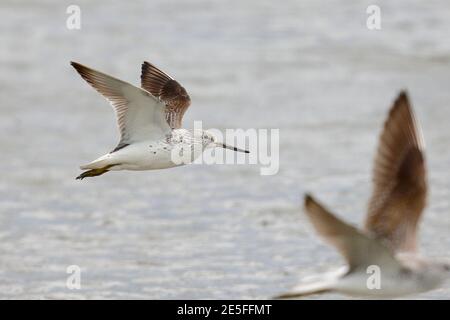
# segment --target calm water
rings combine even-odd
[[[382,31],[370,31],[365,27],[367,2],[315,1],[283,1],[283,6],[272,1],[170,1],[157,0],[124,4],[120,1],[77,1],[82,11],[82,30],[66,30],[66,7],[73,2],[57,1],[3,1],[0,5],[0,112],[2,171],[0,181],[0,298],[201,298],[267,298],[292,286],[302,276],[331,269],[343,262],[333,249],[321,243],[301,211],[301,194],[309,190],[351,223],[361,223],[370,191],[370,172],[379,130],[392,100],[400,88],[408,88],[426,138],[431,196],[421,229],[422,253],[431,256],[447,255],[450,248],[450,170],[450,132],[448,125],[450,117],[450,4],[446,1],[377,1],[382,10]],[[139,83],[140,64],[145,58],[175,76],[188,89],[193,102],[185,118],[185,126],[192,127],[193,121],[201,119],[206,128],[280,128],[280,172],[275,176],[260,176],[258,165],[187,166],[168,170],[140,172],[115,172],[93,179],[75,181],[79,166],[114,148],[118,138],[114,116],[107,102],[79,78],[69,65],[70,59],[81,62],[134,83]],[[81,291],[66,289],[66,267],[74,264],[82,267]],[[450,286],[415,297],[449,299]],[[325,295],[320,298],[342,298],[337,295]]]

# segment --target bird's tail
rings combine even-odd
[[[99,169],[109,166],[115,162],[117,162],[112,159],[111,153],[104,155],[87,164],[80,166],[81,171],[82,170],[95,169]]]

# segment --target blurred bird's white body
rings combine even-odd
[[[336,278],[334,282],[329,289],[342,293],[353,296],[388,298],[392,298],[429,291],[436,288],[444,282],[447,276],[446,273],[431,269],[416,270],[412,269],[396,270],[390,270],[379,265],[381,271],[380,276],[379,288],[368,283],[371,274],[363,271],[353,272],[340,278]]]
[[[283,298],[298,297],[325,292],[333,291],[356,297],[388,298],[392,298],[410,295],[428,291],[436,288],[443,284],[448,277],[448,271],[441,267],[444,264],[429,261],[417,256],[408,255],[406,257],[401,255],[397,256],[398,262],[405,262],[394,266],[390,265],[377,265],[380,271],[379,278],[379,286],[373,286],[369,278],[374,275],[363,268],[356,270],[350,271],[345,267],[336,270],[322,275],[317,275],[303,282],[289,291],[289,293],[282,295]]]

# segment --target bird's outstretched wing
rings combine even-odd
[[[395,101],[390,111],[380,138],[373,171],[373,192],[369,202],[367,219],[365,224],[366,230],[385,242],[393,251],[416,251],[416,236],[418,223],[426,202],[427,187],[423,137],[420,126],[416,120],[406,92],[401,92]]]
[[[273,297],[275,299],[288,299],[299,298],[315,294],[324,293],[332,290],[338,279],[334,279],[332,280],[325,280],[308,283],[303,284],[299,285],[287,292]]]
[[[166,119],[171,128],[180,128],[182,123],[182,117],[189,106],[191,101],[189,96],[184,88],[178,82],[162,71],[150,63],[148,62],[143,62],[141,70],[141,87],[162,101],[166,107],[165,109]]]
[[[383,266],[383,268],[390,268],[397,269],[401,267],[392,255],[389,249],[376,240],[369,237],[359,231],[354,227],[349,225],[336,217],[309,195],[305,195],[305,209],[306,213],[316,230],[325,240],[336,248],[346,260],[349,266],[349,272],[362,269],[365,270],[368,266],[373,265]]]
[[[156,139],[161,138],[170,133],[171,130],[165,119],[165,105],[146,91],[123,81],[75,62],[71,62],[71,64],[81,76],[85,80],[108,100],[116,112],[117,120],[121,136],[119,144],[116,149],[129,143],[150,139]]]

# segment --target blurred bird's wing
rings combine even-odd
[[[274,299],[286,299],[299,298],[310,295],[328,292],[333,289],[338,279],[331,279],[314,282],[309,283],[301,284],[295,287],[289,291],[283,294],[274,297]]]
[[[71,62],[71,64],[81,76],[85,80],[108,100],[116,112],[117,120],[121,136],[120,142],[116,149],[131,143],[151,139],[159,139],[164,137],[171,132],[171,130],[165,119],[165,105],[146,91],[123,81],[75,62]]]
[[[165,105],[165,113],[167,122],[171,128],[181,128],[183,115],[190,105],[191,100],[184,87],[183,87],[175,80],[152,64],[146,61],[142,64],[141,73],[141,87],[152,94],[154,96],[160,99]]]
[[[310,196],[306,194],[305,199],[305,210],[308,217],[312,223],[315,229],[325,240],[336,248],[345,259],[349,266],[349,272],[362,269],[366,270],[368,266],[373,265],[383,266],[383,268],[389,268],[393,270],[399,269],[400,265],[392,255],[390,251],[378,241],[367,236],[359,231],[354,227],[349,225],[336,217]]]
[[[381,240],[394,251],[416,251],[416,240],[417,226],[426,203],[427,187],[423,137],[420,126],[416,120],[408,98],[405,92],[401,92],[390,111],[380,138],[373,171],[373,190],[368,209],[368,214],[365,225],[365,229]]]

